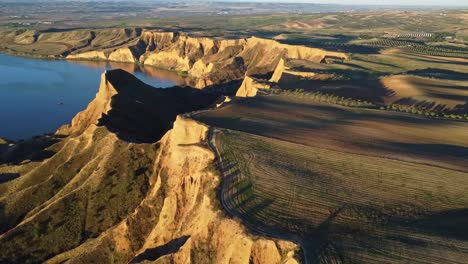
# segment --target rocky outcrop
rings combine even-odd
[[[145,43],[150,43],[146,53],[140,57],[140,62],[146,65],[158,65],[163,67],[186,72],[192,77],[202,81],[197,81],[197,88],[202,88],[206,85],[217,84],[227,81],[241,79],[244,75],[267,74],[278,69],[278,61],[284,65],[284,59],[292,59],[305,60],[319,63],[328,57],[340,58],[344,60],[348,59],[347,55],[341,53],[306,47],[282,44],[274,40],[264,39],[254,37],[246,39],[232,40],[218,40],[203,38],[194,38],[182,35],[154,32],[145,32]],[[276,75],[280,75],[279,71]]]
[[[220,205],[216,192],[221,179],[213,164],[215,155],[208,145],[209,127],[177,114],[199,109],[211,102],[196,101],[203,91],[192,89],[155,89],[142,83],[124,71],[115,70],[103,73],[99,91],[88,107],[74,118],[71,125],[62,128],[57,134],[66,136],[45,149],[53,155],[33,162],[0,166],[0,174],[11,173],[17,175],[8,182],[0,185],[0,208],[2,213],[0,235],[0,262],[23,263],[29,260],[48,263],[136,263],[148,261],[177,263],[297,263],[297,245],[284,241],[273,240],[252,235],[242,224],[226,215]],[[163,137],[155,138],[160,128],[168,129],[165,123],[175,120],[172,127]]]
[[[47,263],[58,263],[68,260],[74,263],[82,263],[98,254],[110,249],[117,249],[134,263],[157,260],[163,263],[291,263],[297,263],[296,257],[297,246],[289,242],[272,240],[253,236],[238,222],[226,216],[220,207],[215,191],[220,182],[219,176],[213,168],[214,154],[207,146],[208,134],[208,127],[195,121],[179,116],[174,124],[174,128],[162,138],[160,154],[155,164],[155,173],[152,187],[144,201],[128,219],[106,232],[97,239],[87,242],[75,249],[50,259]],[[144,234],[140,234],[141,244],[139,248],[132,247],[137,244],[130,239],[139,235],[133,233],[136,225],[146,226]],[[139,218],[146,213],[146,219]]]
[[[108,54],[107,56],[106,52],[100,51],[90,51],[88,52],[80,53],[68,55],[67,58],[67,59],[74,60],[108,60]]]
[[[214,161],[213,151],[207,147],[208,127],[189,119],[178,117],[173,128],[162,140],[162,151],[159,161],[163,172],[170,176],[167,182],[169,195],[165,199],[161,215],[164,220],[156,225],[148,237],[144,246],[140,251],[160,246],[168,243],[179,237],[186,236],[190,237],[179,251],[166,258],[172,262],[179,263],[186,261],[190,263],[248,263],[253,254],[267,256],[277,256],[275,260],[258,258],[254,263],[281,263],[285,256],[281,256],[274,241],[254,238],[237,222],[225,216],[221,209],[214,192],[220,181],[216,171],[208,169]],[[269,242],[269,247],[264,247],[265,240]],[[201,252],[213,252],[209,256]]]
[[[193,79],[192,83],[198,88],[227,83],[236,80],[242,80],[245,75],[252,76],[270,74],[278,69],[276,76],[280,74],[278,62],[283,62],[290,59],[307,61],[318,63],[325,61],[329,58],[344,60],[349,59],[345,53],[331,52],[315,48],[283,44],[275,40],[254,37],[241,39],[219,39],[199,37],[192,37],[182,33],[174,32],[164,32],[134,28],[123,28],[121,29],[106,29],[89,31],[81,30],[62,32],[8,31],[5,35],[5,42],[19,43],[27,45],[50,45],[54,53],[40,55],[45,57],[51,56],[77,60],[97,60],[136,63],[168,69],[186,74]]]
[[[266,90],[271,88],[270,84],[267,83],[263,81],[252,78],[253,77],[246,76],[236,94],[236,96],[241,97],[252,97],[256,96],[259,89],[264,89]]]
[[[271,78],[270,77],[270,82],[274,82],[278,83],[281,78],[283,74],[286,69],[284,60],[281,58],[276,67]]]
[[[189,76],[200,77],[205,76],[213,71],[214,64],[212,62],[206,63],[203,62],[203,60],[199,59],[193,66],[188,73],[191,75]]]
[[[130,74],[122,70],[114,70],[102,73],[100,87],[95,99],[91,102],[85,110],[77,114],[73,119],[70,126],[66,126],[61,128],[58,133],[67,135],[72,134],[78,134],[82,132],[91,125],[106,126],[108,129],[117,134],[122,138],[129,138],[132,140],[138,140],[146,142],[153,142],[161,137],[170,126],[178,114],[197,110],[208,106],[215,102],[219,94],[200,91],[195,89],[187,88],[156,89],[142,82]],[[136,113],[145,113],[141,115]],[[128,114],[130,112],[136,114]]]
[[[109,61],[123,62],[134,63],[138,62],[139,54],[134,48],[128,47],[124,47],[126,48],[122,48],[118,49],[110,54],[108,58]]]

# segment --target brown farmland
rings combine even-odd
[[[433,120],[408,114],[377,110],[351,108],[315,102],[306,98],[299,98],[291,96],[263,96],[237,101],[223,108],[198,115],[194,118],[210,125],[259,135],[305,145],[340,151],[434,165],[447,168],[468,171],[468,127],[468,123],[443,120]]]
[[[394,261],[420,263],[462,263],[468,255],[468,242],[463,229],[467,219],[468,187],[468,146],[467,123],[442,120],[432,120],[401,113],[343,107],[314,102],[309,99],[282,95],[278,96],[261,96],[239,100],[217,110],[196,114],[194,118],[215,127],[223,128],[214,137],[213,142],[219,153],[219,165],[224,177],[221,195],[225,208],[258,232],[298,241],[302,244],[308,263],[385,263]]]

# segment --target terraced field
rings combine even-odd
[[[219,163],[224,179],[221,192],[223,203],[227,210],[255,230],[261,233],[299,241],[302,245],[309,263],[464,263],[468,256],[468,234],[465,223],[468,219],[468,186],[467,123],[441,120],[431,120],[393,112],[356,109],[313,102],[305,98],[281,96],[262,96],[234,101],[231,105],[212,111],[197,114],[193,118],[218,128],[212,141],[219,154]]]

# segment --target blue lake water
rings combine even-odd
[[[173,73],[150,67],[143,67],[131,64],[94,62],[79,62],[59,60],[42,60],[16,57],[0,54],[0,137],[13,140],[26,139],[41,134],[53,132],[62,125],[69,123],[78,112],[84,109],[94,97],[99,87],[100,77],[104,70],[109,69],[121,68],[135,75],[142,81],[155,87],[170,87],[184,82],[182,78]]]

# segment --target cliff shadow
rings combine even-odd
[[[411,226],[422,233],[427,234],[435,235],[436,236],[465,241],[468,241],[468,228],[466,224],[468,221],[468,208],[449,210],[435,213],[425,217],[423,217],[411,223]]]
[[[0,173],[0,184],[6,183],[15,179],[19,177],[21,175],[18,173]]]
[[[214,103],[219,96],[218,93],[205,91],[187,87],[175,87],[163,89],[155,88],[144,83],[128,72],[121,70],[113,70],[106,73],[108,81],[110,82],[117,92],[111,99],[111,109],[99,119],[98,126],[104,126],[110,131],[114,133],[121,139],[129,142],[140,143],[153,143],[159,140],[171,127],[177,116],[177,115],[203,109]]]
[[[147,249],[142,253],[132,259],[129,263],[139,263],[145,261],[155,261],[159,258],[163,256],[173,254],[177,252],[187,241],[190,237],[191,236],[183,236],[176,239],[172,240],[164,245],[157,247],[149,249]]]
[[[35,162],[44,160],[50,158],[56,153],[48,148],[62,140],[65,136],[57,135],[45,135],[43,136],[38,136],[28,140],[24,140],[16,142],[11,142],[7,141],[6,143],[0,145],[0,165],[5,164],[17,165],[21,163],[34,161]]]

